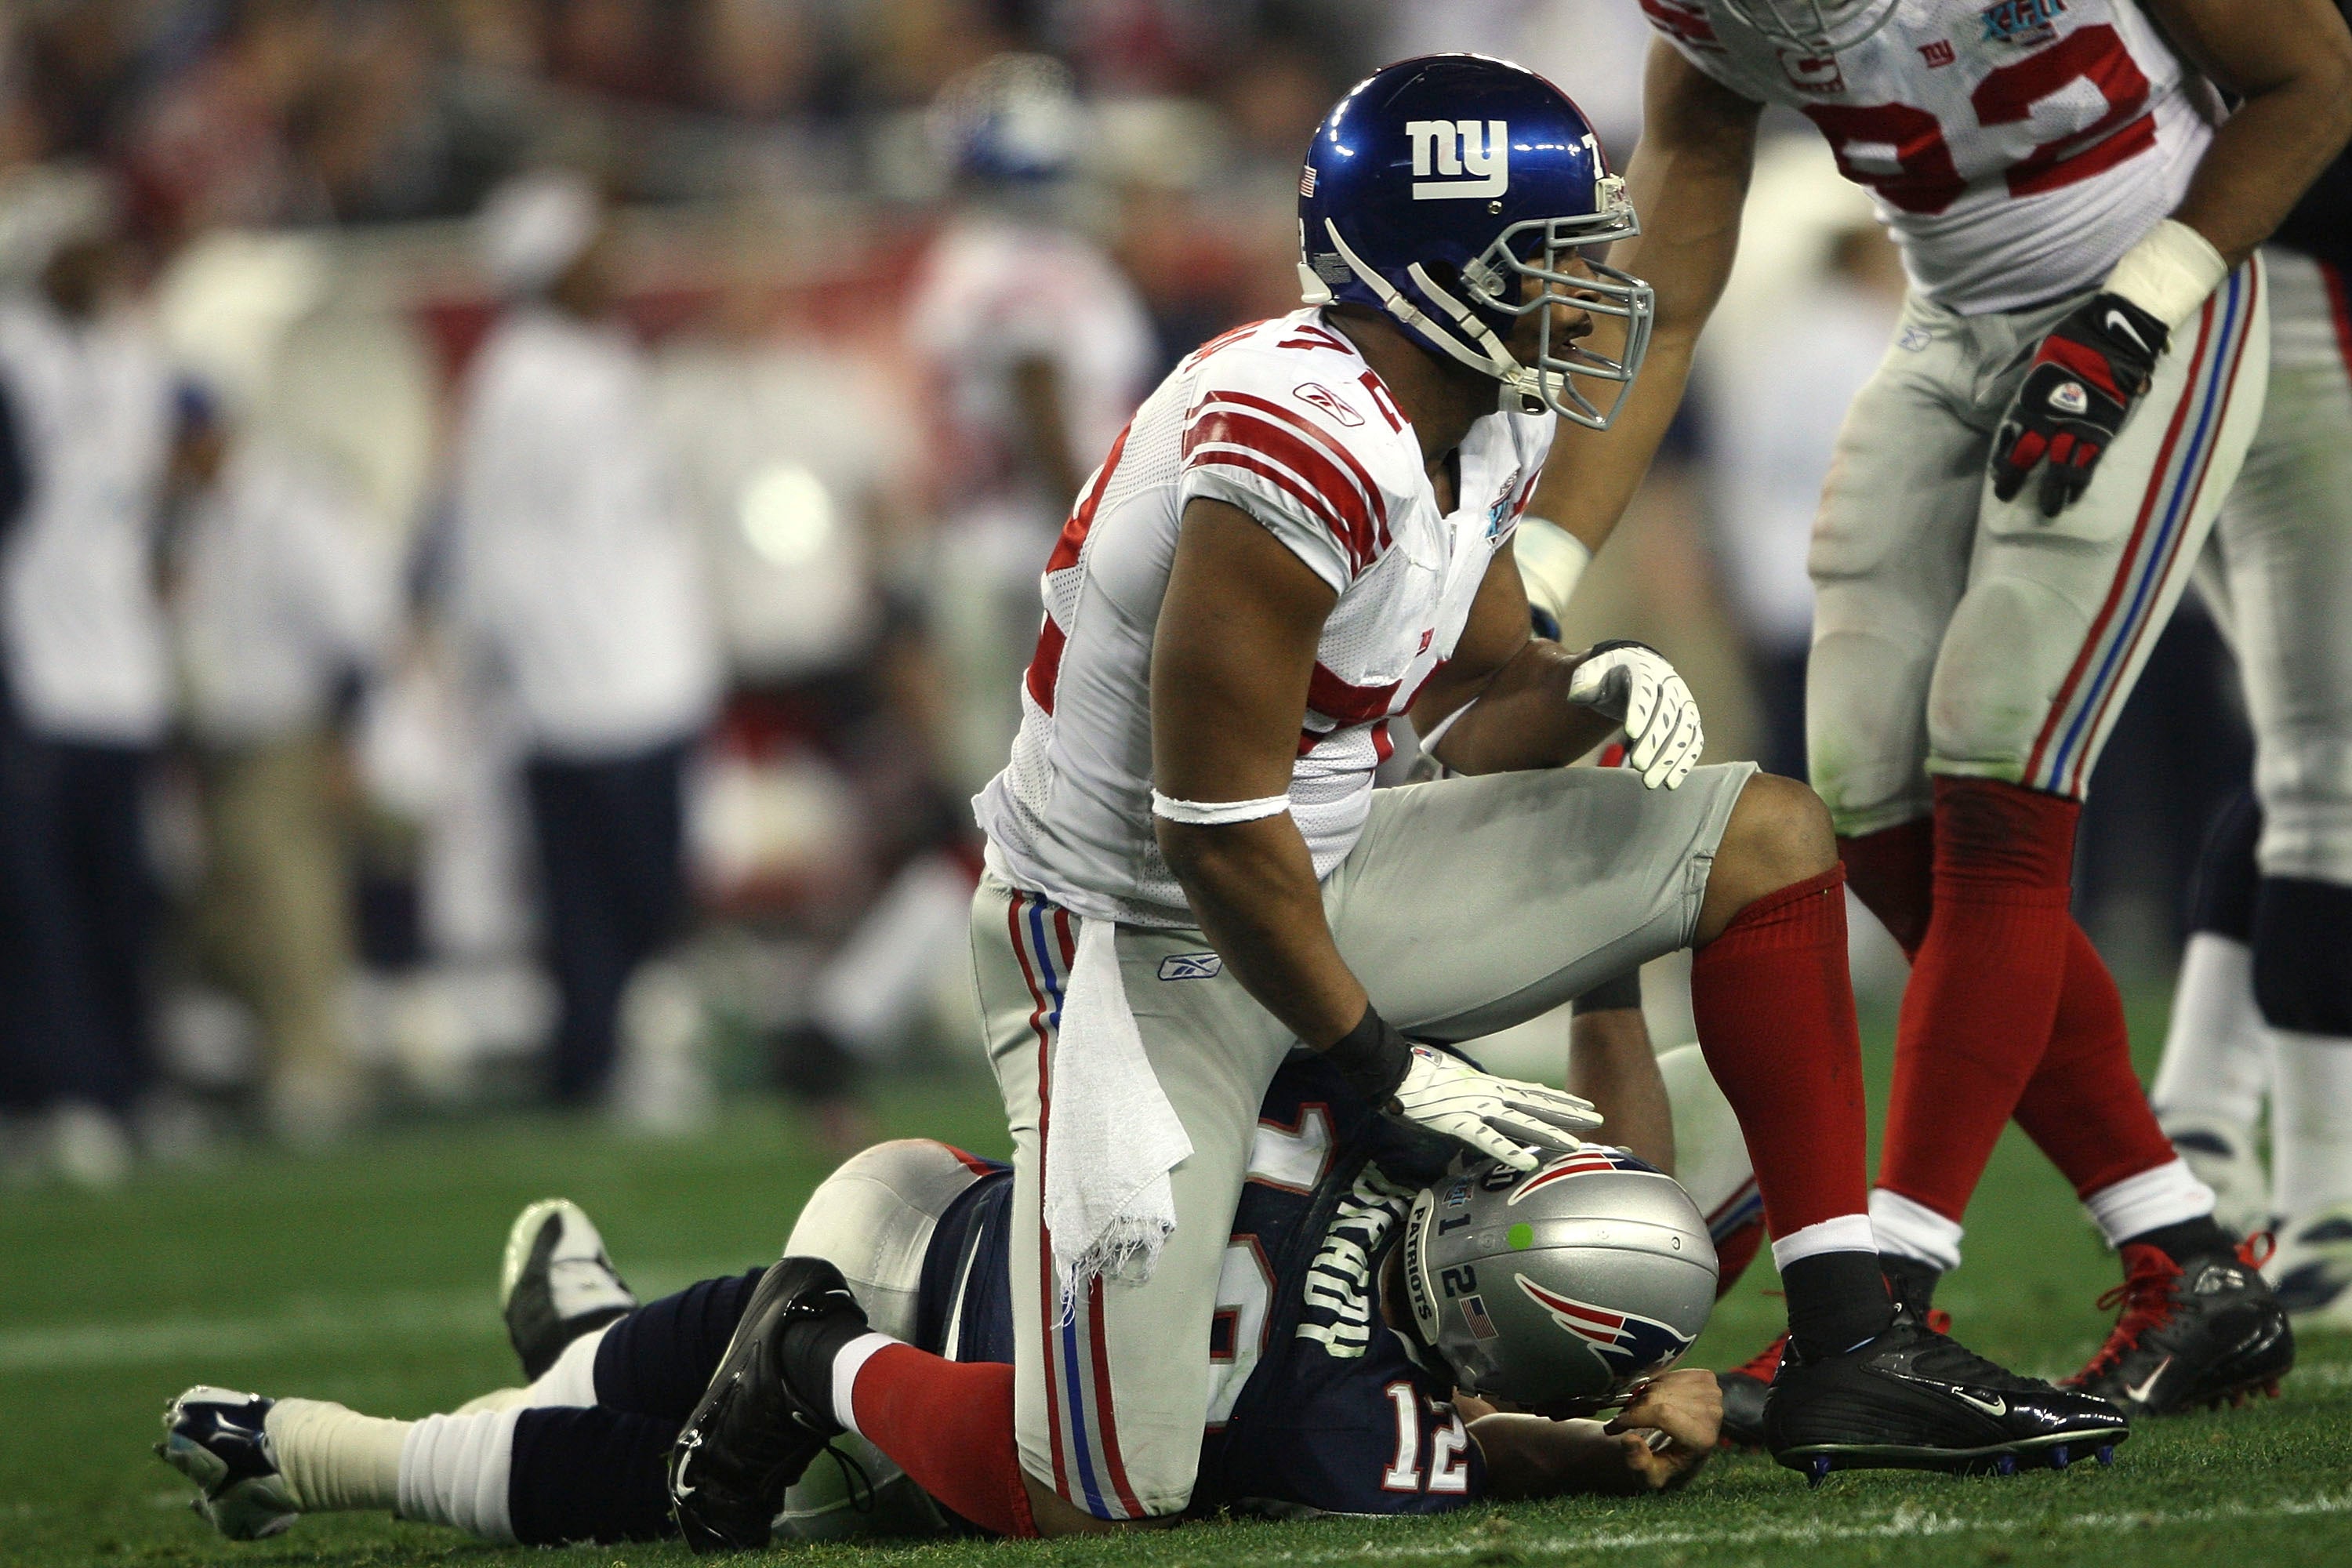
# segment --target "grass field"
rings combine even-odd
[[[515,1379],[493,1300],[497,1250],[518,1206],[550,1192],[574,1196],[596,1216],[630,1281],[648,1294],[772,1257],[823,1163],[799,1153],[803,1129],[785,1112],[747,1108],[692,1145],[635,1143],[553,1121],[481,1122],[410,1130],[318,1159],[255,1155],[100,1196],[13,1194],[0,1200],[0,1564],[217,1563],[642,1565],[688,1561],[677,1546],[499,1552],[447,1531],[359,1516],[308,1518],[271,1544],[227,1544],[186,1510],[184,1484],[148,1454],[163,1399],[193,1381],[337,1399],[376,1415],[419,1415]],[[823,1564],[963,1564],[1532,1563],[1618,1558],[1656,1564],[2112,1563],[2137,1561],[2319,1564],[2352,1563],[2352,1340],[2310,1342],[2284,1397],[2240,1413],[2145,1426],[2109,1468],[1977,1479],[1881,1473],[1838,1477],[1819,1492],[1759,1458],[1726,1458],[1677,1497],[1477,1510],[1433,1522],[1209,1525],[1105,1542],[814,1548],[801,1553]],[[1977,1347],[2032,1371],[2071,1370],[2105,1332],[2093,1301],[2115,1269],[2053,1173],[2013,1134],[1998,1153],[1971,1216],[1970,1259],[1940,1297]],[[942,1135],[988,1152],[1004,1143],[991,1091],[976,1081],[905,1084],[882,1103],[886,1132]],[[1779,1311],[1760,1268],[1726,1306],[1695,1353],[1697,1365],[1743,1360],[1766,1336]],[[1874,1030],[1873,1079],[1884,1084],[1885,1020]],[[2135,1037],[2156,1039],[2161,1017],[2141,1017]]]

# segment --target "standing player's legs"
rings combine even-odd
[[[2191,900],[2189,931],[2179,967],[2166,1043],[2149,1098],[2164,1131],[2192,1171],[2216,1193],[2215,1221],[2237,1234],[2250,1234],[2269,1226],[2272,1214],[2269,1182],[2255,1145],[2256,1128],[2271,1089],[2273,1044],[2254,998],[2252,944],[2259,876],[2254,854],[2263,819],[2251,787],[2232,798],[2215,817],[2201,850]],[[2259,439],[2247,468],[2250,472],[2262,447]]]
[[[1265,1091],[1293,1040],[1229,973],[1199,963],[1163,969],[1163,959],[1207,951],[1200,932],[1119,928],[1116,939],[1124,985],[1148,1057],[1193,1150],[1171,1173],[1178,1221],[1147,1284],[1095,1283],[1065,1314],[1042,1212],[1043,1170],[1052,1127],[1052,1055],[1078,932],[1077,916],[989,877],[973,898],[973,950],[980,1009],[1014,1142],[1015,1184],[1009,1249],[1013,1307],[1015,1421],[1020,1465],[1037,1492],[1059,1497],[1074,1518],[1125,1522],[1181,1513],[1192,1491],[1210,1375],[1210,1337],[1225,1251]]]
[[[2174,1258],[2208,1254],[2225,1239],[2209,1219],[2212,1196],[2174,1155],[2138,1090],[2114,984],[2068,913],[2074,819],[2095,761],[2161,625],[2173,607],[2258,421],[2267,356],[2265,288],[2252,262],[2229,279],[2178,337],[2133,419],[2108,452],[2089,495],[2055,519],[2042,518],[2029,498],[2004,508],[1986,496],[1968,584],[1939,650],[1927,711],[1934,794],[1932,908],[1901,1014],[1894,1097],[1874,1210],[1882,1240],[1924,1287],[1958,1258],[1961,1215],[2000,1130],[2037,1077],[2029,1129],[2074,1184],[2113,1244],[2148,1243]],[[2042,312],[1970,321],[1973,356],[1985,367],[1976,416],[1989,432],[2004,406],[2014,375],[1999,374],[2049,324]]]
[[[2252,938],[2253,993],[2275,1042],[2277,1075],[2273,1113],[2273,1189],[2282,1249],[2272,1268],[2288,1308],[2352,1321],[2352,303],[2342,273],[2291,251],[2265,251],[2278,283],[2274,365],[2263,429],[2222,525],[2230,594],[2256,747],[2256,791],[2263,806]]]

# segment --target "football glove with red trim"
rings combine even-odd
[[[2169,331],[2160,320],[2116,292],[2101,292],[2060,321],[2042,342],[1994,443],[1992,475],[1996,498],[2005,503],[2018,495],[2037,466],[2043,469],[2037,500],[2044,517],[2054,517],[2085,492],[2100,458],[2148,385],[2155,362],[2168,345]]]

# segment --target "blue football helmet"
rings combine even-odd
[[[1433,350],[1500,381],[1502,410],[1553,413],[1581,426],[1603,430],[1622,406],[1648,346],[1654,305],[1649,285],[1602,262],[1605,246],[1640,232],[1620,177],[1608,173],[1597,136],[1577,105],[1543,77],[1513,63],[1466,53],[1412,58],[1387,67],[1349,90],[1316,131],[1300,179],[1301,276],[1306,304],[1354,303],[1383,310]],[[1553,340],[1554,309],[1560,304],[1625,322],[1625,342],[1616,359]],[[1504,342],[1517,318],[1539,310],[1543,327],[1535,364],[1521,365]],[[1614,384],[1598,405],[1578,383]]]
[[[991,58],[946,86],[930,108],[930,136],[958,177],[976,184],[1015,187],[1052,183],[1074,173],[1085,132],[1085,115],[1070,68],[1049,56],[1007,53]]]

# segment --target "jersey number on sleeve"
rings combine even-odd
[[[2090,83],[2105,100],[2106,110],[2090,124],[2033,147],[2005,171],[2009,193],[2020,196],[2046,193],[2091,177],[2155,145],[2154,115],[2145,110],[2149,84],[2113,26],[2102,23],[2082,27],[2040,51],[1990,71],[1970,94],[1977,124],[1984,129],[2030,122],[2034,106],[2079,80]],[[1906,103],[1867,106],[1810,104],[1802,109],[1829,140],[1842,174],[1874,190],[1890,205],[1909,214],[1939,214],[1966,190],[1940,124],[1929,112]]]

